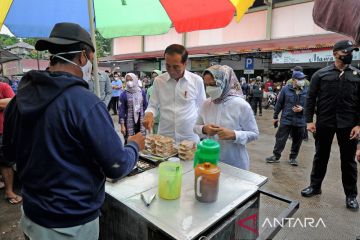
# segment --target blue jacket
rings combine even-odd
[[[274,119],[278,119],[278,114],[282,111],[280,123],[284,125],[289,125],[293,126],[302,127],[306,126],[305,116],[304,112],[306,101],[306,97],[308,89],[306,86],[298,95],[292,85],[287,85],[282,88],[278,101],[275,106]],[[299,105],[303,107],[303,112],[295,113],[292,109],[295,105]]]
[[[124,147],[114,128],[113,123],[104,103],[100,99],[87,89],[88,85],[84,80],[67,73],[62,72],[30,71],[24,76],[19,85],[18,94],[10,102],[5,112],[3,147],[5,158],[8,162],[16,163],[20,179],[22,183],[23,207],[26,216],[37,224],[49,228],[58,228],[71,227],[84,224],[97,218],[105,196],[104,188],[105,176],[112,178],[117,178],[127,174],[133,169],[138,157],[138,147],[136,143],[131,143]]]

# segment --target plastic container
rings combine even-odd
[[[182,176],[182,166],[180,162],[180,161],[175,160],[177,161],[170,161],[164,162],[159,165],[159,170],[158,189],[159,197],[164,198],[162,199],[173,200],[179,198],[181,194]]]
[[[211,139],[206,139],[202,141],[197,145],[197,149],[195,153],[194,162],[194,167],[195,167],[199,164],[201,164],[207,162],[217,165],[219,160],[220,154],[220,144],[217,142]]]
[[[170,159],[169,157],[167,161],[170,162],[180,162],[180,158],[176,157],[171,157]]]
[[[217,200],[219,188],[220,168],[217,166],[213,164],[209,163],[205,163],[201,164],[198,164],[195,169],[195,184],[194,182],[195,188],[194,186],[195,192],[195,196],[198,201],[208,203],[214,202]]]

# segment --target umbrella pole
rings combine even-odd
[[[38,70],[40,70],[39,57],[39,53],[37,50],[37,64]]]
[[[88,13],[89,17],[90,31],[92,42],[94,46],[95,50],[93,65],[93,70],[94,84],[97,96],[100,97],[100,87],[99,83],[98,66],[98,62],[96,48],[95,30],[94,17],[94,13],[93,0],[88,0]]]

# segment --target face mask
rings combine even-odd
[[[304,87],[305,85],[305,80],[297,80],[296,86],[297,85],[299,87]]]
[[[83,73],[83,79],[87,82],[91,79],[92,65],[92,64],[88,59],[87,62],[82,68],[81,66],[81,69]]]
[[[213,100],[217,99],[222,95],[222,91],[220,87],[216,86],[207,86],[206,88],[206,92],[210,97]]]
[[[133,81],[128,81],[127,83],[127,87],[132,88],[134,85]]]
[[[351,54],[347,54],[349,55],[341,56],[338,58],[345,64],[350,64],[352,63],[353,55]]]
[[[83,78],[87,83],[91,78],[92,64],[88,59],[86,55],[85,55],[87,59],[87,62],[83,67],[70,60],[67,59],[59,55],[69,54],[80,53],[84,51],[72,51],[70,52],[66,52],[58,53],[54,55],[53,56],[75,65],[81,68],[81,70],[83,74]]]

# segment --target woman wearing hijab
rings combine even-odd
[[[125,77],[126,83],[126,90],[121,94],[120,99],[119,124],[120,122],[121,132],[126,140],[130,136],[134,135],[139,132],[145,135],[145,129],[142,123],[143,121],[144,113],[148,103],[146,97],[145,92],[140,89],[138,79],[136,75],[132,73],[128,73]]]
[[[221,153],[220,160],[235,167],[247,170],[249,169],[249,157],[246,148],[246,144],[257,139],[259,132],[251,106],[246,101],[242,93],[240,85],[232,68],[226,66],[214,65],[204,71],[203,76],[206,87],[206,92],[209,97],[204,103],[201,110],[194,130],[200,137],[207,138],[211,138],[219,142],[221,147]]]

